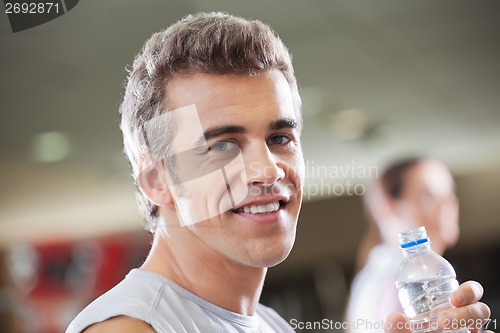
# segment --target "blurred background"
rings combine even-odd
[[[493,311],[492,320],[500,315],[500,105],[500,1],[431,0],[409,1],[392,0],[226,1],[181,0],[175,1],[85,0],[60,18],[25,31],[12,34],[6,14],[0,14],[0,180],[0,319],[2,332],[60,332],[86,304],[121,280],[130,268],[140,265],[149,248],[150,236],[143,230],[134,202],[134,189],[122,149],[118,110],[127,67],[150,35],[192,12],[219,11],[264,21],[276,30],[291,51],[303,99],[304,130],[302,138],[307,170],[306,193],[295,247],[287,261],[269,271],[262,299],[288,319],[342,321],[355,264],[357,247],[368,224],[364,215],[361,198],[367,183],[374,179],[388,162],[400,156],[417,155],[438,157],[448,165],[455,176],[460,204],[461,237],[457,246],[445,254],[455,267],[459,280],[478,279],[486,288],[485,298]]]

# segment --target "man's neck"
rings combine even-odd
[[[179,228],[173,234],[166,236],[159,233],[155,234],[153,245],[149,255],[141,269],[155,272],[163,275],[187,290],[209,302],[227,310],[244,315],[253,315],[260,297],[267,269],[259,267],[251,267],[234,261],[210,249],[206,248],[188,231],[183,228]]]

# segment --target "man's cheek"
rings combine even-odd
[[[248,184],[246,171],[245,167],[245,163],[241,151],[239,153],[232,161],[222,168],[223,174],[225,178],[225,181],[231,202],[231,207],[227,210],[233,209],[242,203],[248,194]]]
[[[215,217],[233,209],[244,200],[248,192],[244,170],[244,164],[242,155],[241,153],[228,164],[214,171],[199,177],[170,187],[172,193],[176,202],[178,202],[178,217],[182,226],[192,225],[199,222]]]

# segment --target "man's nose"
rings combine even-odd
[[[278,158],[271,152],[266,144],[258,144],[250,148],[244,158],[247,165],[247,180],[249,185],[264,185],[266,186],[271,185],[284,178],[285,174],[284,168],[281,165]]]

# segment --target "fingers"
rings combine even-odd
[[[477,282],[473,281],[469,281],[460,285],[450,296],[450,301],[453,306],[459,307],[471,304],[479,301],[483,295],[483,287]]]
[[[467,327],[471,333],[475,333],[480,332],[480,328],[486,324],[491,313],[489,307],[483,303],[478,302],[469,305],[444,311],[438,316],[438,323],[439,327],[445,330],[455,330]],[[399,313],[393,313],[388,316],[384,331],[387,333],[411,333],[409,322],[403,314]],[[488,330],[482,333],[494,333]]]
[[[455,329],[461,327],[468,327],[472,333],[480,331],[478,329],[485,324],[491,313],[490,309],[486,304],[478,302],[483,295],[484,288],[478,283],[474,281],[468,281],[459,286],[450,296],[450,302],[455,308],[445,311],[439,315],[438,319],[439,327],[446,329]]]
[[[438,320],[439,327],[445,329],[454,329],[468,327],[473,332],[478,331],[487,321],[491,313],[489,308],[486,304],[479,302],[469,305],[444,311],[439,315]]]
[[[483,287],[478,283],[474,281],[469,281],[459,286],[450,296],[450,301],[454,308],[444,311],[439,314],[438,321],[439,327],[446,330],[454,330],[467,327],[473,333],[479,332],[480,328],[487,323],[487,320],[491,314],[489,307],[485,304],[479,301],[483,295]],[[387,324],[385,328],[385,333],[412,333],[409,329],[408,320],[400,313],[392,313],[387,319]],[[484,331],[491,333],[491,331]]]
[[[404,315],[400,313],[392,313],[388,316],[386,324],[384,329],[385,333],[411,333],[411,330],[409,328],[408,321]]]

